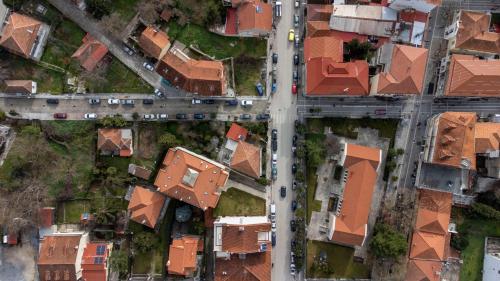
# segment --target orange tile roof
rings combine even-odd
[[[123,130],[131,130],[129,129],[107,128],[98,129],[98,136],[97,145],[98,149],[105,153],[111,153],[115,155],[119,155],[125,157],[133,155],[132,138],[130,134],[130,138],[123,135]]]
[[[421,94],[422,92],[423,83],[427,59],[427,49],[414,47],[403,45],[394,45],[391,61],[390,68],[384,72],[379,74],[378,85],[371,85],[377,87],[376,93],[380,94]]]
[[[229,260],[217,258],[215,261],[215,281],[231,281],[235,280],[242,281],[271,281],[271,271],[272,267],[271,256],[271,250],[260,253],[246,254],[244,258],[241,258],[236,254],[231,255]],[[272,247],[269,245],[268,249]]]
[[[157,69],[157,72],[169,81],[173,85],[181,88],[189,92],[196,93],[205,96],[219,96],[225,94],[226,90],[226,78],[222,62],[218,61],[197,60],[189,58],[189,57],[177,48],[172,48],[162,59]]]
[[[181,275],[188,276],[192,275],[196,269],[197,261],[197,253],[199,245],[201,242],[199,237],[189,236],[182,236],[181,238],[177,238],[173,239],[171,246],[170,244],[168,263],[167,261],[167,266],[169,274]]]
[[[154,228],[156,224],[162,208],[165,201],[165,197],[161,194],[157,192],[152,191],[141,186],[136,186],[132,194],[128,207],[130,214],[130,218],[134,221],[147,226],[151,228]]]
[[[40,244],[38,261],[38,265],[61,265],[65,264],[74,265],[76,261],[79,246],[82,235],[80,234],[68,234],[66,235],[47,235],[41,240]]]
[[[465,161],[469,163],[470,169],[475,170],[476,166],[474,136],[474,129],[476,122],[476,114],[469,112],[446,112],[439,115],[437,132],[434,143],[434,149],[432,163],[455,167],[462,168],[462,162]]]
[[[254,178],[260,178],[261,174],[261,148],[259,147],[243,141],[239,141],[231,161],[231,168],[243,173]]]
[[[441,279],[439,274],[442,269],[442,263],[437,261],[414,260],[410,260],[408,264],[408,269],[406,274],[405,281],[440,281]]]
[[[475,57],[467,55],[452,55],[450,65],[448,71],[448,77],[445,90],[443,95],[450,96],[485,96],[500,97],[500,60],[481,60]]]
[[[83,44],[78,48],[72,56],[72,58],[76,58],[80,63],[83,68],[89,72],[94,70],[97,65],[99,61],[101,61],[108,52],[108,48],[103,44],[99,41],[94,38],[88,33],[82,40]]]
[[[411,247],[410,252],[410,259],[414,259],[431,260],[440,261],[445,260],[445,245],[446,239],[445,235],[436,234],[420,231],[416,231],[413,235]]]
[[[330,58],[322,57],[324,58],[314,58],[306,62],[306,81],[306,95],[311,96],[329,96],[336,95],[359,96],[368,95],[368,63],[365,61],[357,61],[345,63],[339,63]]]
[[[304,41],[304,59],[306,62],[313,58],[317,58],[326,57],[330,58],[336,62],[343,62],[343,41],[335,37],[331,36],[328,37],[307,37]]]
[[[374,188],[377,180],[377,169],[380,162],[380,149],[351,144],[347,144],[346,149],[346,157],[344,163],[344,169],[348,171],[347,179],[344,189],[342,206],[338,215],[335,220],[335,226],[331,240],[344,244],[361,246],[364,242],[366,227],[368,220]]]
[[[415,229],[421,231],[437,234],[446,235],[448,232],[448,228],[451,212],[452,198],[452,194],[447,192],[442,192],[426,189],[421,189]]]
[[[320,21],[329,22],[330,20],[331,15],[333,12],[333,5],[311,4],[307,4],[307,20],[310,21]]]
[[[55,212],[55,208],[53,207],[45,207],[39,209],[39,223],[40,227],[47,228],[52,226],[53,225],[54,225],[55,218],[54,214]]]
[[[259,232],[271,232],[271,223],[264,223],[262,224],[236,225],[225,224],[222,228],[222,251],[233,253],[258,253],[260,249],[260,244],[262,244],[262,240],[259,244],[258,235]]]
[[[16,54],[20,55],[26,58],[30,58],[32,49],[38,35],[38,32],[42,24],[42,23],[30,17],[16,13],[12,13],[9,17],[8,22],[3,29],[2,37],[1,35],[0,40],[0,45],[12,52]]]
[[[164,32],[155,28],[156,27],[149,26],[142,32],[139,41],[139,46],[144,50],[146,54],[159,60],[166,52],[170,45],[169,36]]]
[[[479,123],[476,123],[475,130],[475,154],[482,154],[500,150],[500,123],[483,122]]]
[[[307,26],[306,30],[307,34],[307,37],[309,37],[326,36],[324,37],[332,36],[333,32],[330,28],[329,23],[328,21],[307,21]]]
[[[35,83],[31,80],[5,80],[6,87],[4,91],[7,93],[20,93],[31,94],[33,90],[33,83]]]
[[[483,12],[473,11],[466,11],[462,10],[460,16],[460,22],[456,37],[455,48],[467,50],[472,50],[482,52],[495,54],[500,53],[500,34],[489,31],[491,15]]]
[[[234,141],[236,141],[245,140],[248,134],[248,130],[240,125],[236,123],[232,123],[231,126],[226,135],[226,137]]]
[[[208,208],[215,208],[219,199],[220,193],[228,178],[229,173],[224,166],[216,162],[187,150],[180,147],[175,148],[170,148],[156,177],[155,184],[161,192],[171,197],[188,203],[204,210]]]
[[[272,22],[273,12],[272,5],[259,0],[255,0],[251,1],[245,1],[238,6],[237,11],[237,17],[238,31],[239,33],[247,31],[256,30],[267,32],[270,32],[272,29]]]
[[[82,275],[83,281],[107,281],[107,276],[108,258],[112,244],[93,242],[87,244],[84,250],[81,263],[82,269]],[[101,252],[99,252],[96,250],[101,247],[105,250]]]

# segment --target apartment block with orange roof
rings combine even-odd
[[[28,16],[13,12],[12,11],[5,21],[0,23],[0,46],[1,46],[10,52],[28,59],[32,59],[38,61],[41,59],[48,37],[51,28],[46,24]]]
[[[221,193],[223,190],[229,176],[229,171],[224,165],[181,147],[170,148],[161,165],[154,184],[160,192],[170,197],[187,203],[203,210],[216,207]]]
[[[197,236],[184,235],[184,236],[173,239],[169,249],[169,257],[167,263],[168,274],[187,276],[185,277],[193,277],[198,269],[198,257],[197,252],[200,252],[203,246],[203,241]]]
[[[91,242],[86,245],[84,250],[81,264],[82,270],[82,281],[108,281],[110,263],[109,265],[109,259],[112,249],[112,243],[102,242]]]
[[[273,17],[273,8],[270,2],[266,2],[262,0],[223,0],[223,4],[228,7],[227,10],[225,23],[223,32],[226,36],[255,37],[268,36],[272,29]]]
[[[260,217],[219,217],[214,223],[214,238],[215,266],[215,281],[243,280],[270,281],[272,264],[271,261],[271,224],[265,215]]]
[[[260,178],[262,174],[262,165],[261,161],[262,157],[262,150],[260,146],[249,143],[245,141],[248,133],[247,129],[244,128],[236,123],[232,123],[231,126],[226,135],[226,140],[219,155],[221,162],[227,165],[232,169],[254,178]]]
[[[171,45],[168,35],[164,32],[152,26],[148,26],[141,34],[139,38],[139,45],[144,51],[147,56],[160,60],[167,52]]]
[[[353,247],[356,246],[363,246],[368,232],[368,217],[369,217],[373,194],[380,169],[380,164],[382,160],[382,152],[380,149],[358,145],[350,143],[344,143],[339,164],[344,167],[342,172],[343,178],[340,190],[335,196],[338,202],[336,210],[330,214],[330,216],[327,235],[332,242]]]

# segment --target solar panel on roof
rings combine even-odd
[[[95,257],[94,260],[94,264],[102,264],[103,262],[103,258],[101,257]]]
[[[96,249],[96,255],[104,255],[105,251],[105,246],[103,245],[98,245]]]

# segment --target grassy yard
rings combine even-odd
[[[261,70],[264,65],[264,60],[244,57],[235,60],[234,66],[235,74],[235,79],[236,91],[238,95],[245,96],[254,96],[258,95],[256,89],[256,85],[259,81],[264,87],[264,94],[266,82],[261,80]]]
[[[370,278],[370,269],[361,263],[353,261],[354,249],[338,245],[331,243],[315,241],[307,241],[307,278]],[[319,255],[323,251],[326,253],[329,266],[333,273],[328,274],[317,270],[313,267],[314,257]]]
[[[482,273],[484,253],[484,247],[485,237],[490,236],[500,236],[500,224],[498,221],[466,217],[459,214],[458,225],[458,232],[466,235],[469,244],[461,253],[461,257],[463,261],[460,274],[460,280],[477,281],[482,280]]]
[[[236,58],[242,56],[253,58],[260,58],[266,56],[267,43],[265,39],[255,38],[242,38],[221,36],[211,32],[200,26],[192,24],[188,24],[183,27],[172,21],[168,25],[168,33],[172,40],[178,40],[187,46],[192,44],[202,51],[218,59],[230,57]]]
[[[60,203],[57,209],[57,223],[60,224],[66,223],[75,224],[80,223],[80,218],[81,214],[85,212],[89,212],[90,208],[90,201],[86,200],[74,200],[72,201],[68,201]]]
[[[85,36],[85,32],[77,25],[68,19],[64,19],[62,22],[56,25],[54,30],[52,31],[42,57],[41,60],[48,63],[67,69],[72,61],[71,55],[78,49],[82,42],[82,38]]]
[[[104,79],[98,81],[94,80],[89,81],[88,86],[91,92],[100,93],[98,92],[105,93],[153,93],[153,88],[133,72],[130,70],[116,58],[113,59],[104,75]]]
[[[317,200],[314,200],[317,183],[316,169],[312,167],[307,167],[307,186],[306,184],[307,192],[307,218],[306,222],[309,223],[311,216],[313,211],[318,211],[318,213],[321,209],[321,201]]]
[[[220,198],[217,206],[214,211],[214,217],[223,216],[261,216],[265,215],[266,206],[265,200],[234,188],[230,188],[225,192],[223,192]]]

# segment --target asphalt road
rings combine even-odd
[[[296,50],[291,42],[288,42],[288,32],[293,26],[293,14],[299,11],[294,9],[294,5],[293,1],[283,1],[282,16],[277,25],[276,37],[273,43],[273,51],[278,53],[277,75],[278,85],[277,91],[271,98],[270,113],[274,117],[270,127],[278,129],[278,159],[277,163],[278,173],[277,179],[272,185],[271,199],[275,202],[277,210],[277,242],[275,247],[273,248],[272,257],[273,266],[272,271],[272,280],[291,280],[290,269],[290,261],[291,241],[292,233],[290,229],[290,220],[294,217],[291,208],[291,202],[295,195],[291,188],[292,182],[292,178],[291,167],[294,160],[291,152],[292,142],[292,137],[294,133],[294,122],[297,117],[296,104],[296,98],[291,93],[293,62],[293,55]],[[286,186],[287,190],[287,194],[285,198],[280,198],[280,186]]]

